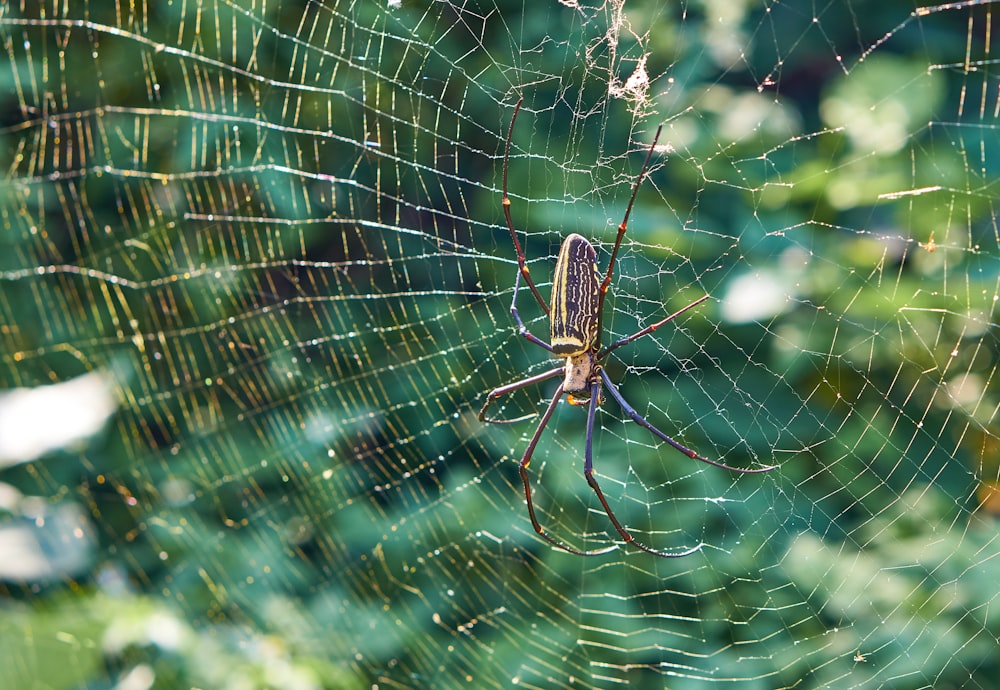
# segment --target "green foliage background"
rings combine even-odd
[[[647,2],[594,8],[550,3],[445,4],[403,2],[398,9],[375,3],[89,3],[0,9],[3,184],[0,206],[0,388],[37,387],[95,371],[112,372],[120,408],[105,431],[85,443],[0,472],[0,481],[51,505],[82,504],[98,537],[87,567],[54,580],[0,582],[0,665],[16,687],[592,687],[631,683],[639,687],[989,687],[998,670],[996,523],[987,500],[997,478],[994,314],[1000,265],[993,206],[996,133],[989,4],[920,15],[904,2],[778,3]],[[705,542],[705,551],[685,559],[656,561],[626,550],[592,561],[549,550],[529,529],[515,467],[533,424],[484,428],[474,419],[486,390],[549,365],[542,352],[517,338],[509,313],[514,257],[499,208],[499,160],[514,101],[526,98],[509,162],[514,216],[541,284],[564,233],[578,230],[609,249],[643,150],[661,120],[670,146],[641,190],[608,309],[611,332],[621,336],[707,292],[716,298],[671,331],[636,343],[609,367],[630,400],[695,448],[733,464],[782,462],[779,472],[741,479],[669,456],[605,405],[597,445],[599,470],[621,520],[661,549]],[[560,533],[597,547],[612,537],[580,475],[581,421],[561,413],[533,465],[542,517]],[[788,306],[760,320],[726,321],[723,297],[746,275],[780,277]],[[653,86],[645,104],[609,96],[609,84],[623,85],[645,55]],[[512,396],[506,414],[538,410],[545,390]],[[521,312],[537,335],[548,326],[525,292]]]

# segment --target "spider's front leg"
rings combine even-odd
[[[544,312],[549,315],[549,307],[545,302],[530,275],[524,251],[517,237],[513,223],[510,210],[511,203],[508,194],[509,155],[514,126],[524,98],[520,98],[516,104],[509,127],[506,141],[503,161],[502,206],[509,232],[517,254],[519,277],[522,273],[534,297]]]

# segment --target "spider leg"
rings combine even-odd
[[[544,300],[531,277],[522,246],[517,238],[510,211],[511,203],[508,194],[508,169],[510,146],[515,122],[523,101],[522,97],[517,103],[511,119],[505,146],[502,179],[503,190],[502,195],[502,205],[510,235],[516,250],[519,270],[519,275],[523,275],[536,300],[546,314],[549,314],[549,307]]]
[[[515,282],[512,302],[510,307],[510,311],[518,326],[519,334],[534,344],[544,348],[549,352],[553,352],[551,345],[534,336],[527,328],[519,315],[516,304],[519,289],[520,273],[518,273],[515,278]]]
[[[612,396],[629,417],[680,452],[689,457],[723,469],[746,474],[761,473],[776,469],[777,465],[749,469],[730,466],[721,462],[712,460],[679,443],[654,426],[638,413],[624,398],[621,393],[611,381],[605,370],[601,367],[600,375]]]
[[[593,447],[593,434],[596,412],[600,395],[600,379],[595,379],[591,384],[591,394],[587,420],[584,473],[588,483],[600,501],[608,517],[624,541],[645,552],[656,556],[670,558],[686,556],[701,550],[702,544],[677,552],[668,552],[660,551],[650,548],[635,540],[629,531],[619,522],[604,496],[602,491],[593,473],[592,453]]]
[[[645,335],[653,332],[663,325],[690,309],[709,299],[710,296],[707,294],[698,299],[662,320],[644,328],[637,332],[621,339],[604,348],[598,353],[597,358],[600,360],[612,351],[622,346],[630,343]]]
[[[531,418],[536,415],[526,415],[515,419],[505,420],[486,417],[486,412],[496,399],[509,393],[558,376],[564,373],[564,367],[560,366],[553,369],[497,388],[490,392],[478,416],[480,422],[496,424],[511,424]]]
[[[600,289],[600,307],[603,307],[604,296],[609,288],[612,278],[618,251],[623,238],[627,230],[628,220],[636,198],[638,190],[647,170],[662,129],[662,124],[657,130],[652,143],[648,151],[642,168],[633,187],[632,193],[622,221],[619,226],[617,236],[608,265],[608,269]]]
[[[543,415],[525,452],[520,463],[519,470],[524,488],[529,516],[535,531],[548,542],[560,549],[576,555],[587,556],[603,555],[618,548],[613,545],[603,549],[592,551],[582,551],[569,546],[550,536],[542,527],[536,517],[532,499],[529,478],[527,471],[534,450],[564,391],[564,386],[560,384],[548,407]]]

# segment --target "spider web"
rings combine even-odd
[[[15,687],[613,687],[990,687],[997,674],[998,472],[995,314],[1000,262],[993,192],[999,106],[990,3],[814,2],[471,3],[205,2],[2,4],[4,195],[0,204],[0,572],[2,663]],[[595,470],[615,514],[644,545],[667,550],[703,545],[688,558],[658,559],[624,545],[583,478],[584,413],[561,403],[529,466],[539,520],[556,537],[584,549],[621,546],[603,557],[583,558],[552,549],[531,530],[516,466],[556,385],[553,380],[501,398],[495,412],[520,423],[484,426],[476,417],[490,389],[547,370],[554,360],[518,335],[510,311],[517,265],[499,203],[503,144],[517,98],[524,98],[509,157],[511,209],[533,276],[546,296],[560,240],[575,231],[594,241],[603,271],[644,153],[664,123],[621,250],[604,315],[606,344],[709,294],[710,300],[611,356],[606,370],[641,415],[687,446],[734,466],[781,465],[770,474],[740,475],[684,458],[635,424],[608,397],[597,414]],[[547,340],[546,316],[522,285],[517,306],[530,331]]]

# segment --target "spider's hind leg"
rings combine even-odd
[[[606,373],[602,368],[601,377],[613,397],[625,413],[634,421],[644,427],[656,436],[667,443],[676,450],[690,458],[730,471],[747,474],[761,473],[776,469],[776,465],[753,468],[740,468],[728,465],[719,461],[712,460],[681,444],[660,430],[638,413],[625,399],[619,390],[610,380]]]
[[[592,551],[583,551],[569,546],[549,535],[540,524],[535,513],[527,469],[536,446],[556,407],[564,391],[564,386],[560,384],[532,437],[520,462],[519,470],[523,485],[530,520],[535,532],[551,544],[564,551],[581,556],[593,556],[602,555],[617,549],[615,545]]]
[[[661,557],[670,558],[687,556],[701,549],[702,544],[677,552],[665,552],[652,549],[635,540],[631,534],[619,521],[607,501],[593,473],[592,453],[593,449],[593,433],[601,385],[600,379],[596,378],[591,385],[586,434],[585,458],[584,473],[587,481],[601,503],[605,512],[615,528],[624,541],[647,553]]]

